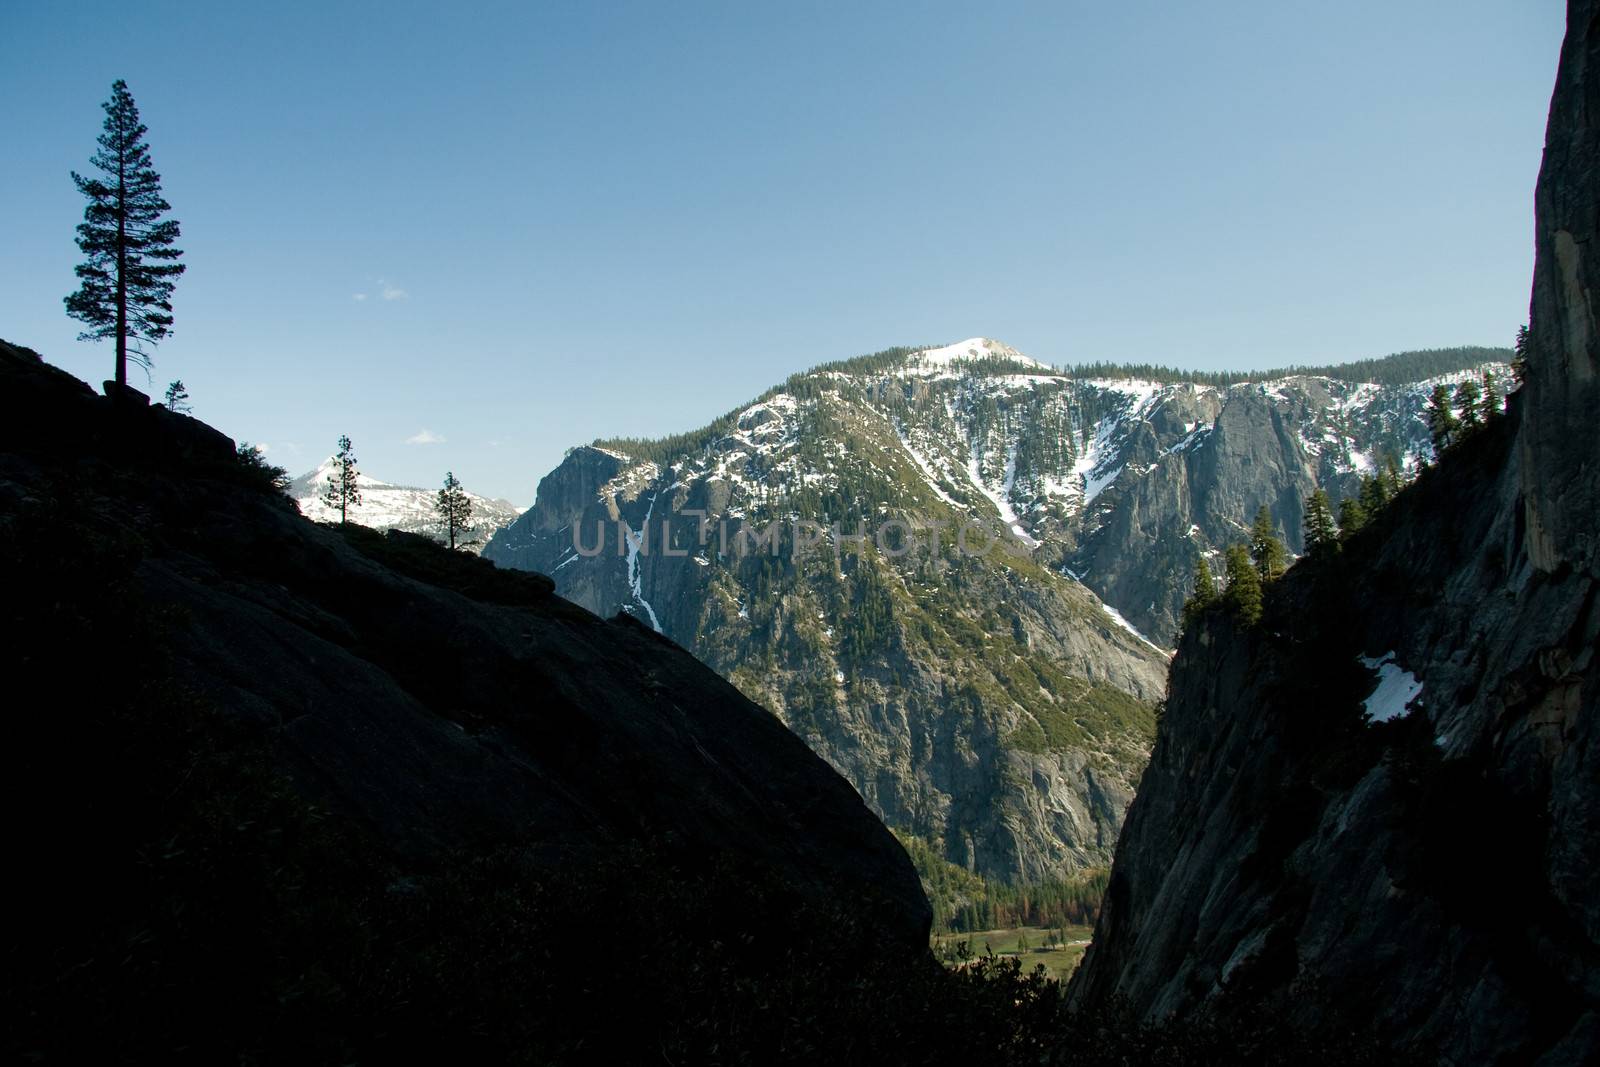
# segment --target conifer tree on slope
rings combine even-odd
[[[443,485],[436,498],[434,508],[439,520],[447,535],[448,545],[451,550],[456,549],[458,535],[473,532],[470,523],[472,511],[471,502],[460,482],[454,477],[453,472],[447,472]],[[473,543],[462,541],[463,545]]]
[[[161,217],[171,208],[161,195],[160,175],[152,168],[148,145],[141,139],[147,131],[124,81],[115,81],[110,99],[103,104],[106,117],[97,152],[90,160],[102,176],[86,178],[73,171],[72,177],[79,191],[88,198],[83,221],[77,228],[77,244],[87,258],[75,268],[82,286],[64,299],[68,314],[88,325],[79,340],[115,339],[117,398],[127,383],[126,367],[129,356],[148,370],[151,357],[138,342],[157,343],[169,334],[173,322],[171,296],[185,265],[175,262],[183,253],[173,246],[180,234],[179,222]]]
[[[1381,480],[1385,502],[1394,499],[1405,485],[1405,481],[1399,459],[1391,452],[1386,455],[1381,469],[1377,476]]]
[[[183,381],[179,379],[171,382],[166,391],[163,402],[164,406],[170,411],[177,413],[185,413],[190,412],[189,395]]]
[[[1380,473],[1368,476],[1363,476],[1360,483],[1359,498],[1364,513],[1369,520],[1381,513],[1391,498],[1391,482]]]
[[[1216,584],[1207,559],[1204,555],[1197,557],[1194,572],[1194,586],[1192,594],[1183,607],[1183,618],[1185,625],[1190,624],[1218,600]]]
[[[1227,586],[1222,598],[1224,606],[1238,617],[1242,623],[1248,626],[1258,622],[1262,614],[1262,590],[1260,577],[1252,561],[1249,549],[1246,545],[1236,543],[1227,549],[1226,566]]]
[[[347,522],[349,510],[360,505],[361,500],[358,482],[359,474],[350,439],[346,436],[341,436],[338,441],[338,451],[335,457],[335,469],[329,473],[322,499],[324,505],[339,512],[341,525]]]
[[[1347,538],[1361,529],[1367,523],[1369,515],[1357,496],[1342,498],[1339,508],[1339,532],[1341,538]]]
[[[1478,428],[1481,423],[1480,414],[1481,394],[1477,381],[1470,378],[1460,383],[1455,394],[1456,405],[1459,410],[1459,421],[1462,428],[1469,431]]]
[[[1428,402],[1427,418],[1436,459],[1442,456],[1453,440],[1458,428],[1458,422],[1452,408],[1451,393],[1448,385],[1441,383],[1435,386]]]
[[[1264,581],[1274,580],[1286,570],[1286,556],[1284,546],[1278,539],[1270,511],[1266,505],[1262,505],[1257,512],[1252,529],[1249,551],[1260,578]]]
[[[1497,381],[1492,371],[1486,369],[1483,373],[1482,380],[1482,395],[1481,408],[1483,421],[1486,423],[1502,415],[1502,400],[1497,387]]]
[[[1318,488],[1308,497],[1303,521],[1306,550],[1310,555],[1322,555],[1336,548],[1338,544],[1338,532],[1329,498],[1323,489]]]

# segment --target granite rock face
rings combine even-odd
[[[1553,571],[1563,564],[1592,567],[1600,552],[1600,497],[1596,491],[1595,469],[1600,448],[1593,439],[1600,385],[1600,255],[1595,236],[1600,229],[1600,68],[1595,4],[1571,3],[1560,77],[1553,101],[1536,199],[1538,223],[1530,342],[1529,419],[1520,443],[1529,477],[1526,492],[1530,553],[1540,568]]]
[[[1270,591],[1263,624],[1247,630],[1215,611],[1186,632],[1173,666],[1165,718],[1118,847],[1107,907],[1070,995],[1080,1009],[1099,1010],[1119,998],[1150,1020],[1263,1007],[1308,1028],[1354,1022],[1453,1063],[1589,1063],[1600,1047],[1600,670],[1600,571],[1593,546],[1600,464],[1592,428],[1598,404],[1593,252],[1600,153],[1600,3],[1572,0],[1538,191],[1538,244],[1527,382],[1505,416],[1455,448],[1336,558],[1299,564]]]

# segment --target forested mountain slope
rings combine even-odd
[[[995,341],[976,339],[940,348],[895,350],[814,368],[701,430],[658,441],[610,440],[575,449],[541,482],[536,504],[484,550],[496,562],[552,573],[561,594],[602,614],[624,609],[678,641],[777,714],[850,779],[890,825],[930,842],[950,862],[1005,881],[1047,881],[1106,864],[1149,744],[1172,636],[1196,559],[1241,538],[1257,507],[1268,505],[1295,549],[1305,499],[1317,485],[1346,496],[1390,455],[1413,465],[1429,451],[1422,406],[1433,379],[1392,385],[1409,374],[1474,377],[1505,351],[1472,349],[1398,355],[1337,376],[1183,378],[1160,368],[1051,368]]]

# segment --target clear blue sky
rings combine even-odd
[[[349,433],[369,474],[431,486],[451,467],[469,487],[525,504],[566,447],[600,436],[692,429],[799,368],[896,344],[990,335],[1056,364],[1105,358],[1220,368],[1356,359],[1414,347],[1508,343],[1526,314],[1532,257],[1532,193],[1564,19],[1560,0],[1323,2],[720,3],[559,0],[500,5],[309,3],[1,3],[0,333],[95,383],[110,375],[111,347],[74,342],[79,325],[64,316],[82,205],[67,172],[86,169],[111,81],[125,77],[141,109],[190,267],[176,294],[177,333],[157,350],[154,390],[181,376],[200,416],[299,473]],[[426,429],[442,443],[406,444]]]

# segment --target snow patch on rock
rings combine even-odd
[[[1378,673],[1378,686],[1364,701],[1365,710],[1374,722],[1388,721],[1404,716],[1412,702],[1422,693],[1423,685],[1414,675],[1399,666],[1395,659],[1396,653],[1392,650],[1377,658],[1361,656],[1357,659],[1363,666]]]

